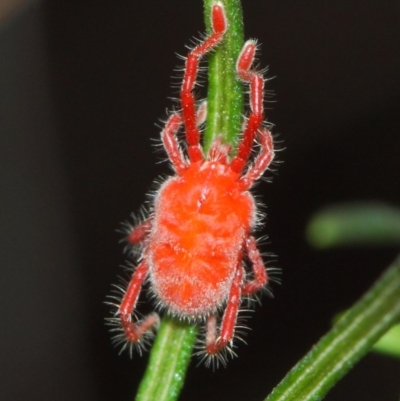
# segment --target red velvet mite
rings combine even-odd
[[[117,312],[111,321],[121,331],[115,338],[127,347],[140,349],[159,322],[159,316],[154,312],[140,320],[135,317],[136,305],[143,283],[147,281],[159,307],[171,315],[192,322],[204,322],[206,326],[203,355],[208,360],[215,358],[225,364],[226,353],[234,355],[232,348],[238,312],[242,300],[264,288],[268,281],[266,269],[252,233],[257,223],[257,208],[255,200],[249,190],[267,169],[274,157],[273,142],[271,134],[263,124],[264,114],[263,109],[264,79],[262,73],[251,69],[256,50],[256,43],[252,40],[247,41],[240,52],[236,65],[237,77],[249,86],[250,112],[244,123],[244,129],[235,156],[229,157],[230,147],[218,137],[205,155],[200,142],[200,124],[205,120],[206,108],[205,102],[196,110],[193,92],[196,81],[200,59],[219,44],[223,39],[228,24],[222,3],[214,2],[211,13],[212,33],[190,52],[187,56],[180,96],[181,111],[171,114],[161,134],[162,143],[176,173],[163,183],[155,194],[150,215],[145,221],[130,230],[127,241],[131,244],[139,244],[141,251],[140,260],[117,307]],[[186,137],[186,155],[182,152],[176,134],[183,125]],[[257,141],[259,151],[251,164],[248,160]],[[250,262],[252,273],[246,278],[245,259]]]

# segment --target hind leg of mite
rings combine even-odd
[[[144,344],[144,335],[159,324],[159,316],[155,313],[151,313],[138,322],[133,322],[132,317],[134,314],[138,298],[140,294],[143,283],[147,276],[148,272],[148,267],[145,261],[142,261],[136,268],[120,303],[116,316],[122,333],[116,336],[116,341],[125,344],[123,348],[134,346],[140,350]]]
[[[209,316],[206,323],[207,324],[206,341],[206,354],[211,357],[216,356],[222,351],[226,350],[229,351],[229,347],[233,339],[234,335],[236,322],[241,299],[241,288],[244,271],[240,263],[237,267],[235,276],[231,286],[230,292],[220,328],[218,331],[216,320],[216,316],[214,315]],[[222,362],[224,362],[222,357]]]

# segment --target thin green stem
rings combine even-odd
[[[184,382],[186,371],[189,364],[193,348],[197,335],[197,330],[196,326],[180,323],[175,320],[164,318],[159,329],[156,340],[153,346],[145,376],[142,381],[137,394],[136,401],[172,401],[177,399]]]
[[[400,244],[400,209],[382,203],[372,202],[355,202],[353,203],[346,203],[327,207],[316,213],[311,220],[307,228],[307,236],[310,243],[314,246],[320,248],[324,248],[344,246],[373,246],[396,245]]]
[[[323,399],[327,393],[352,367],[358,361],[371,349],[374,344],[391,326],[400,321],[400,256],[388,269],[375,284],[351,309],[346,312],[334,326],[289,373],[265,401],[317,401]]]
[[[381,337],[377,343],[373,346],[373,351],[381,353],[393,357],[400,358],[400,323],[391,328],[385,335]]]
[[[207,103],[207,125],[203,145],[207,150],[217,135],[222,135],[223,139],[234,147],[240,130],[243,102],[242,88],[236,77],[235,70],[236,59],[243,44],[243,31],[242,14],[240,0],[222,0],[227,15],[228,29],[222,43],[209,58],[209,89]],[[153,347],[151,351],[149,363],[135,401],[176,401],[184,382],[184,379],[197,334],[197,326],[183,324],[171,319],[163,319]],[[206,24],[209,32],[210,29],[210,13],[211,7],[215,0],[204,0]]]
[[[206,151],[217,136],[221,135],[225,142],[230,144],[235,149],[241,129],[243,109],[243,88],[236,75],[236,61],[244,43],[243,35],[243,16],[240,0],[222,0],[227,17],[228,23],[228,27],[223,41],[218,47],[216,51],[209,56],[208,79],[208,87],[207,124],[204,136],[203,145]],[[205,19],[208,32],[210,32],[210,10],[215,0],[204,0]]]

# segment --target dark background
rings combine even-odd
[[[1,337],[0,400],[132,400],[148,356],[130,358],[113,348],[103,319],[110,314],[104,302],[125,261],[117,227],[141,206],[154,178],[170,171],[152,145],[159,132],[158,124],[172,104],[168,97],[178,94],[170,88],[173,69],[182,64],[174,53],[185,54],[191,38],[204,30],[201,1],[77,1],[55,0],[32,3],[0,27],[0,179],[1,255],[0,286]],[[282,285],[273,285],[274,300],[266,297],[248,322],[251,329],[235,360],[215,373],[193,362],[180,400],[262,400],[288,371],[330,327],[332,317],[360,297],[398,253],[396,248],[317,251],[307,245],[304,235],[305,225],[315,211],[327,204],[359,200],[373,200],[400,205],[400,77],[400,7],[398,1],[349,1],[299,2],[251,0],[243,2],[246,36],[261,41],[260,66],[270,65],[268,88],[275,92],[266,114],[282,149],[272,184],[262,183],[256,190],[267,206],[268,220],[261,234],[270,236],[262,251],[278,254],[276,265],[282,268]],[[370,354],[327,396],[327,400],[393,401],[399,399],[400,362],[386,357]]]

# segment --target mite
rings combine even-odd
[[[180,95],[181,110],[171,114],[161,134],[162,143],[175,174],[164,181],[156,192],[147,218],[135,227],[130,227],[127,239],[130,244],[139,246],[140,256],[129,283],[117,305],[117,312],[111,320],[117,330],[116,340],[124,343],[124,347],[141,348],[159,322],[158,313],[152,313],[140,320],[136,316],[136,304],[144,282],[148,284],[158,308],[177,318],[191,322],[203,322],[205,326],[202,354],[206,360],[216,357],[218,361],[225,362],[227,354],[234,355],[232,348],[238,314],[242,301],[265,288],[268,282],[267,271],[252,233],[259,221],[256,202],[249,190],[268,168],[274,157],[273,138],[263,122],[264,78],[261,72],[253,70],[252,66],[257,47],[255,41],[249,40],[245,43],[237,59],[236,68],[237,77],[249,88],[250,113],[245,119],[237,150],[234,156],[230,156],[230,146],[224,143],[221,137],[217,137],[206,155],[200,143],[200,126],[206,118],[206,102],[202,103],[197,110],[193,92],[201,58],[216,47],[223,39],[228,23],[222,3],[216,2],[212,5],[211,16],[212,33],[189,52],[186,61]],[[185,133],[185,144],[179,143],[176,134],[182,127]],[[256,150],[256,157],[251,157],[254,146]]]

